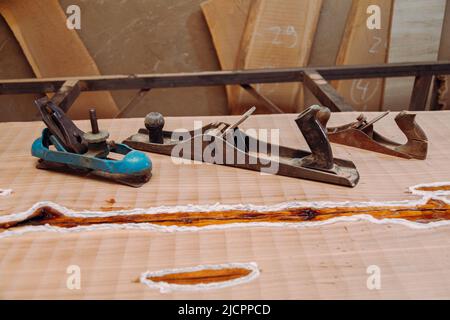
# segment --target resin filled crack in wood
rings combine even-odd
[[[64,228],[71,228],[83,226],[92,226],[104,224],[114,224],[147,223],[160,226],[191,227],[204,227],[209,226],[242,223],[294,223],[318,221],[325,221],[333,218],[360,215],[369,215],[376,219],[402,219],[424,224],[439,221],[450,220],[450,204],[440,200],[433,199],[424,204],[391,206],[344,207],[322,208],[294,208],[283,210],[266,211],[268,212],[238,210],[201,212],[190,212],[146,214],[121,214],[106,216],[90,217],[68,216],[49,206],[40,208],[24,220],[1,223],[0,229],[5,229],[19,228],[27,226],[50,226]]]

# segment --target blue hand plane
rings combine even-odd
[[[139,187],[148,182],[151,176],[152,164],[151,160],[142,152],[134,150],[126,145],[108,141],[109,132],[99,130],[95,109],[90,109],[91,132],[83,132],[67,117],[63,110],[50,100],[45,97],[36,101],[43,120],[47,127],[43,131],[42,136],[34,141],[31,152],[33,156],[40,158],[36,168],[75,173],[82,176],[93,175],[115,181],[133,187]]]

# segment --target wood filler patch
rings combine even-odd
[[[12,189],[0,189],[0,197],[6,197],[12,195],[13,191]]]
[[[418,185],[410,188],[412,194],[421,195],[422,199],[414,201],[377,202],[292,202],[269,206],[239,205],[183,206],[148,208],[150,209],[116,210],[108,212],[76,212],[50,202],[41,202],[35,205],[26,212],[4,216],[0,216],[0,238],[40,231],[53,232],[76,232],[92,230],[113,229],[129,229],[150,230],[162,232],[174,232],[193,231],[229,228],[258,227],[289,227],[294,228],[317,227],[323,225],[340,222],[368,221],[379,224],[393,223],[400,224],[413,228],[431,228],[450,224],[450,202],[445,196],[450,195],[450,182]]]
[[[410,188],[410,192],[414,194],[419,195],[433,197],[446,196],[450,196],[450,182],[437,182],[439,183],[421,184],[411,187]]]
[[[221,289],[227,287],[234,286],[249,282],[257,278],[261,274],[256,263],[251,263],[233,263],[217,265],[203,265],[187,268],[169,269],[152,272],[148,271],[141,274],[140,282],[153,289],[159,289],[161,293],[166,293],[174,291],[197,291],[215,289]]]

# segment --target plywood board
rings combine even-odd
[[[401,225],[379,225],[363,221],[331,224],[317,228],[297,229],[263,227],[166,233],[140,230],[102,230],[60,234],[44,232],[32,233],[0,240],[0,295],[1,299],[22,298],[73,298],[200,299],[274,299],[449,298],[450,294],[450,259],[441,253],[449,250],[450,226],[431,229],[414,229]],[[211,165],[176,165],[168,157],[152,154],[154,174],[150,183],[139,189],[52,172],[35,169],[36,160],[29,155],[30,142],[42,131],[43,123],[0,123],[0,188],[13,190],[12,195],[0,197],[0,216],[25,210],[38,201],[51,201],[75,210],[115,210],[191,204],[254,204],[269,205],[287,201],[368,201],[413,200],[418,198],[408,192],[408,187],[416,184],[450,180],[450,171],[447,166],[450,155],[450,112],[418,113],[417,120],[423,127],[431,142],[428,159],[424,161],[407,160],[338,145],[332,145],[336,156],[354,161],[361,175],[360,184],[354,189],[276,176],[261,175],[254,172]],[[175,292],[164,294],[135,281],[142,272],[233,262],[256,262],[262,274],[254,281],[238,286],[204,292]],[[280,128],[280,144],[306,149],[306,144],[294,124],[295,115],[252,116],[241,128]],[[142,119],[100,120],[100,127],[109,130],[114,140],[121,141],[142,125]],[[166,118],[167,129],[192,128],[195,120],[232,122],[236,117]],[[367,268],[372,265],[380,266],[382,279],[382,290],[367,290]],[[396,141],[403,136],[393,125],[394,113],[377,124],[383,134]],[[81,290],[70,290],[67,286],[67,268],[73,265],[79,266],[81,271]],[[330,125],[339,125],[354,119],[359,113],[334,114]],[[90,126],[86,120],[77,124],[84,130]]]
[[[347,18],[352,4],[352,0],[342,0],[338,1],[332,0],[324,0],[320,16],[319,21],[312,48],[308,65],[313,67],[320,66],[334,66],[335,64],[345,29]],[[305,93],[304,104],[305,108],[315,104],[321,104],[308,89],[304,88]],[[302,106],[298,111],[302,110],[304,106]]]
[[[236,66],[240,69],[275,68],[307,66],[312,44],[317,26],[322,5],[322,1],[276,1],[258,0],[253,2],[250,10],[246,27],[242,39]],[[303,93],[298,84],[271,84],[269,85],[256,85],[256,89],[275,103],[285,112],[295,112],[298,108],[298,102]],[[236,114],[246,110],[249,106],[256,105],[260,112],[265,110],[264,105],[255,102],[253,98],[249,98],[249,94],[240,89],[235,91],[236,101],[232,101],[232,113]]]
[[[214,45],[222,70],[234,70],[236,67],[236,60],[238,56],[242,36],[245,29],[251,1],[249,0],[209,0],[201,4],[202,10],[208,25],[209,30],[213,39]],[[233,99],[236,96],[232,94],[232,86],[227,86],[227,95],[230,106],[236,103]]]
[[[348,18],[344,35],[336,62],[336,65],[369,64],[381,64],[387,62],[388,54],[388,48],[390,35],[393,3],[393,0],[354,0]],[[354,79],[356,80],[337,81],[335,84],[337,91],[358,110],[368,111],[369,110],[380,110],[382,102],[384,83],[384,79]],[[380,9],[379,14],[380,24],[379,28],[369,29],[367,23],[371,16],[368,12],[369,6],[378,6]]]
[[[23,54],[19,44],[14,40],[14,36],[9,28],[0,28],[0,78],[5,79],[33,78],[34,74],[26,59],[22,58]],[[40,116],[39,112],[32,102],[40,97],[39,95],[0,95],[0,107],[1,105],[0,121],[12,121],[20,119],[23,121],[39,120]],[[6,25],[6,23],[0,14],[0,25]]]
[[[250,0],[208,0],[201,4],[202,10],[208,25],[208,27],[213,39],[214,45],[222,70],[234,70],[239,51],[240,43],[245,27],[251,2]]]
[[[98,68],[75,31],[67,28],[66,23],[66,17],[57,0],[36,1],[30,0],[15,1],[5,0],[0,2],[0,12],[8,23],[12,30],[35,74],[38,78],[49,77],[100,75]],[[90,108],[95,107],[100,117],[114,117],[119,110],[108,91],[100,93],[84,93],[72,107],[69,113],[73,118],[85,118]]]
[[[447,39],[450,31],[448,27],[446,33],[442,31],[442,26],[446,0],[434,0],[430,1],[418,0],[396,0],[394,4],[394,8],[391,41],[390,42],[389,63],[432,61],[438,60],[438,53],[442,34],[442,39]],[[392,110],[403,110],[408,108],[414,83],[414,78],[392,78],[386,80],[384,100],[384,108]]]
[[[450,60],[450,1],[446,1],[446,6],[441,35],[439,54],[438,56],[439,60],[446,60],[446,61]],[[447,90],[443,94],[442,99],[446,104],[446,108],[450,110],[450,77],[448,76],[446,77],[447,85]]]
[[[249,7],[251,2],[250,0],[210,0],[202,3],[202,9],[208,24],[217,54],[223,70],[232,70],[236,68],[236,60],[238,56],[240,44],[247,20]],[[330,66],[335,64],[336,59],[340,44],[343,34],[348,13],[351,6],[351,0],[343,0],[338,2],[334,0],[324,0],[323,3],[318,25],[311,51],[309,66]],[[319,102],[305,89],[305,105],[308,106]],[[227,91],[230,104],[233,105],[231,101],[234,97],[228,87]],[[299,101],[298,111],[303,109],[303,101]]]

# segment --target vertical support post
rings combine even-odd
[[[350,105],[345,102],[343,97],[324,79],[320,73],[315,70],[305,70],[304,75],[304,79],[303,81],[306,87],[313,93],[320,103],[329,108],[331,111],[336,112],[353,111],[353,109]]]
[[[66,113],[67,113],[70,108],[79,96],[81,92],[81,82],[77,80],[67,80],[61,87],[53,96],[50,100],[54,103],[59,107]]]
[[[411,111],[423,111],[426,109],[426,105],[428,98],[433,77],[432,75],[428,75],[424,76],[416,76],[412,94],[409,109]]]
[[[269,99],[262,94],[257,91],[254,87],[248,84],[241,84],[241,87],[244,89],[259,101],[263,103],[266,107],[274,113],[278,113],[280,114],[285,113],[278,106]]]
[[[447,76],[437,75],[439,76],[435,76],[435,78],[433,82],[433,87],[430,105],[430,110],[433,111],[437,111],[444,110],[446,107],[445,94],[448,90]]]
[[[142,89],[130,100],[126,106],[122,108],[116,117],[119,118],[123,118],[127,112],[131,110],[142,101],[145,97],[150,91],[150,89],[149,88],[145,88],[143,89]]]

